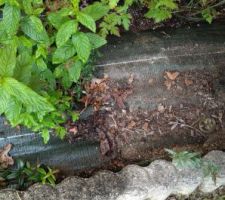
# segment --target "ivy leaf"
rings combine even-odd
[[[82,10],[83,14],[84,12],[85,14],[90,16],[96,21],[100,19],[106,15],[109,11],[109,7],[99,2],[97,2],[93,3],[93,4],[86,7]]]
[[[76,62],[70,66],[70,68],[68,70],[71,81],[76,82],[79,80],[82,67],[82,63],[79,61]]]
[[[77,20],[83,25],[87,28],[91,30],[92,32],[96,32],[96,25],[94,19],[90,16],[82,12],[79,12],[77,16]]]
[[[71,42],[67,42],[66,44],[56,49],[56,50],[53,54],[52,60],[53,64],[57,64],[62,63],[73,56],[76,52],[76,48],[74,46]]]
[[[47,33],[45,29],[42,24],[38,23],[35,23],[35,22],[34,18],[30,17],[26,17],[22,20],[21,24],[21,28],[24,33],[29,37],[34,40],[41,43],[49,43],[49,38]],[[41,28],[37,26],[39,25],[38,24],[42,26]],[[40,31],[41,30],[43,31]]]
[[[15,45],[6,45],[2,48],[0,48],[0,75],[3,76],[12,76],[13,74],[14,69],[16,64],[16,50],[14,46]]]
[[[62,25],[58,31],[56,37],[56,41],[57,47],[60,47],[64,45],[69,39],[72,35],[72,34],[76,33],[78,24],[77,23],[75,20],[71,20],[69,21],[68,21],[63,24]]]
[[[217,14],[215,9],[211,9],[207,8],[208,9],[204,9],[201,13],[204,19],[210,24],[211,24],[213,20],[216,15]]]
[[[14,6],[12,6],[6,3],[3,10],[3,24],[4,28],[8,35],[13,36],[11,35],[15,35],[18,29],[20,20],[20,9],[18,7]]]
[[[84,33],[81,32],[74,34],[72,38],[72,41],[76,49],[78,56],[84,63],[87,62],[88,59],[90,55],[91,51],[91,46],[88,36]]]
[[[92,49],[96,49],[106,44],[107,42],[104,38],[96,34],[92,33],[88,33],[86,34],[89,39],[90,43],[91,43]]]

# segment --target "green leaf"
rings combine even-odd
[[[163,7],[163,6],[172,10],[177,9],[178,6],[177,5],[174,0],[160,0],[158,1],[157,2],[155,8],[158,8]]]
[[[86,34],[89,39],[90,43],[91,43],[92,49],[95,49],[100,47],[106,44],[107,42],[104,38],[96,34],[92,33],[88,33]]]
[[[25,12],[27,15],[31,15],[33,12],[32,4],[32,0],[22,0],[22,2],[23,8]]]
[[[79,80],[81,72],[82,67],[82,63],[79,61],[76,62],[70,66],[68,70],[71,81],[76,82]]]
[[[33,15],[29,17],[31,18],[30,19],[33,25],[38,32],[42,32],[44,29],[42,22],[39,18]]]
[[[64,45],[56,49],[57,50],[53,53],[53,57],[52,60],[53,64],[57,64],[65,62],[67,60],[73,56],[76,52],[76,50],[73,44],[71,43],[73,42],[66,42],[68,43]]]
[[[38,94],[22,83],[13,78],[7,77],[4,77],[0,86],[1,87],[10,95],[20,102],[24,105],[26,106],[27,112],[36,112],[40,111],[45,112],[49,112],[54,110],[54,107],[43,97]]]
[[[1,86],[0,89],[0,115],[4,113],[6,110],[8,106],[8,102],[10,101],[10,96]]]
[[[49,38],[47,33],[45,29],[41,24],[34,20],[34,16],[32,17],[26,17],[22,20],[21,24],[21,28],[24,33],[29,37],[34,40],[38,42],[48,44],[49,42]],[[38,24],[42,26],[43,27],[38,27]]]
[[[162,9],[155,9],[157,8],[153,9],[155,8],[151,9],[145,14],[145,17],[154,19],[156,23],[158,23],[166,20],[171,18],[172,16],[172,15],[171,11]]]
[[[50,135],[49,130],[45,129],[41,131],[41,135],[45,144],[47,144],[50,138]],[[39,168],[39,173],[46,175],[44,174],[46,174],[45,170],[41,168]],[[41,169],[44,170],[44,171],[41,171]]]
[[[94,19],[90,16],[82,12],[79,12],[77,16],[77,20],[84,26],[89,29],[93,32],[96,32],[96,25]]]
[[[6,45],[1,48],[0,49],[0,75],[3,76],[12,76],[13,74],[14,69],[16,64],[16,50],[14,46],[12,45]]]
[[[14,74],[13,77],[19,81],[24,83],[27,84],[29,83],[31,77],[32,63],[33,62],[32,57],[26,52],[24,52],[17,57],[16,66],[14,70]]]
[[[217,13],[215,9],[206,8],[208,9],[204,9],[201,13],[204,19],[210,24],[211,24]]]
[[[76,33],[78,24],[77,23],[75,20],[72,20],[65,22],[60,28],[57,33],[56,37],[56,41],[57,47],[60,47],[64,45],[69,39],[72,35],[72,34]]]
[[[22,104],[16,100],[12,98],[11,97],[7,104],[7,107],[5,111],[5,115],[7,119],[7,121],[8,119],[13,127],[17,125],[18,123],[19,117],[20,119],[20,115],[22,108]]]
[[[90,55],[91,51],[91,46],[88,36],[84,33],[81,32],[74,34],[72,38],[72,41],[76,49],[78,56],[83,62],[87,62],[88,59]]]
[[[90,16],[96,21],[100,19],[106,15],[109,11],[109,7],[99,2],[97,2],[93,3],[93,4],[86,7],[82,10],[83,14],[84,12],[85,14]]]
[[[120,0],[109,0],[109,5],[111,9],[114,9],[117,5],[119,1]]]
[[[52,12],[48,15],[48,19],[51,24],[57,29],[59,29],[61,25],[68,21],[69,21],[69,17],[68,16],[72,14],[71,12],[73,11],[69,8],[65,8],[61,9],[62,10],[56,12]]]
[[[13,36],[11,35],[15,35],[18,29],[20,20],[20,9],[18,7],[9,5],[10,4],[5,4],[3,11],[3,24],[4,28],[8,35]]]

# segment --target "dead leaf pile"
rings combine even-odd
[[[168,90],[170,90],[173,85],[175,85],[175,81],[179,75],[181,73],[177,72],[174,72],[166,71],[164,76],[165,80],[165,81],[164,83]]]
[[[85,85],[85,88],[86,94],[81,100],[85,105],[86,108],[89,105],[93,105],[95,110],[96,111],[100,109],[100,107],[110,99],[110,95],[108,93],[109,88],[107,84],[107,82],[108,78],[99,79],[95,78],[91,81],[91,82]]]

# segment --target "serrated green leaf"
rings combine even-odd
[[[0,89],[0,115],[4,113],[6,111],[8,104],[8,103],[10,100],[10,96],[1,86]]]
[[[23,8],[25,12],[27,15],[31,15],[33,12],[32,4],[32,0],[22,0],[22,2]]]
[[[31,76],[32,62],[33,62],[32,57],[26,52],[24,52],[17,57],[16,66],[14,70],[14,74],[13,77],[17,80],[26,84],[28,84],[30,80]]]
[[[62,10],[56,12],[52,12],[48,15],[48,19],[51,24],[57,29],[59,29],[61,25],[68,21],[69,21],[70,18],[68,16],[72,14],[71,12],[72,12],[70,8],[65,8],[61,9]]]
[[[96,32],[96,25],[94,19],[90,16],[82,12],[79,12],[77,16],[77,20],[84,26],[89,29],[93,32]]]
[[[0,49],[0,75],[3,76],[12,76],[13,74],[16,63],[16,50],[14,46],[12,45],[7,45],[1,48]]]
[[[158,1],[157,2],[155,8],[157,9],[161,7],[161,6],[165,6],[163,7],[168,8],[172,10],[179,8],[178,7],[174,0],[160,0]]]
[[[91,46],[88,36],[84,33],[81,32],[74,34],[72,38],[72,41],[76,49],[78,57],[84,62],[88,62],[87,61],[90,55],[91,51]]]
[[[76,50],[73,44],[71,43],[73,42],[66,42],[68,43],[64,45],[56,49],[57,50],[53,53],[53,57],[52,60],[53,64],[57,64],[65,62],[67,60],[73,56],[76,52]]]
[[[10,5],[11,4],[6,3],[3,10],[3,25],[5,30],[7,34],[11,36],[16,34],[17,31],[19,26],[20,18],[20,9],[18,7]]]
[[[93,4],[86,7],[82,10],[82,12],[90,16],[96,21],[100,19],[106,15],[109,11],[109,7],[99,2],[97,2],[93,3]]]
[[[39,31],[37,32],[42,32],[44,29],[42,22],[39,18],[33,15],[32,15],[28,18],[30,18],[31,22],[35,28],[35,30]]]
[[[79,61],[76,62],[70,66],[68,70],[70,79],[71,81],[76,82],[79,80],[82,67],[82,63]]]
[[[39,58],[36,60],[36,64],[38,68],[39,71],[42,72],[46,70],[47,69],[47,65],[43,58],[39,57],[41,58]]]
[[[158,23],[166,20],[171,18],[172,16],[172,15],[171,11],[163,9],[159,9],[153,8],[154,9],[150,9],[145,15],[145,17],[154,19],[155,22]]]
[[[12,126],[16,126],[18,123],[19,117],[20,119],[20,115],[22,108],[22,104],[20,102],[13,98],[10,98],[10,99],[7,104],[7,107],[5,111],[5,115],[7,119],[8,120],[9,120]]]
[[[96,34],[92,33],[86,33],[87,37],[88,37],[92,47],[92,49],[95,49],[100,47],[106,44],[107,42],[104,38]]]
[[[56,41],[57,47],[60,47],[64,45],[69,39],[72,35],[72,34],[76,33],[78,24],[77,23],[75,20],[72,20],[65,22],[60,28],[57,33],[56,36]]]
[[[49,112],[54,110],[54,107],[43,97],[38,94],[22,83],[13,78],[7,77],[4,77],[0,86],[1,87],[10,95],[15,98],[16,98],[17,101],[21,102],[25,106],[28,113],[35,112],[41,112],[39,111],[45,112]]]
[[[48,44],[49,42],[49,38],[47,33],[44,27],[42,25],[42,28],[36,26],[38,25],[34,23],[34,19],[33,21],[30,17],[26,17],[22,20],[21,24],[21,28],[24,33],[29,37],[34,40],[38,42]],[[39,30],[43,29],[42,30],[42,31]]]
[[[45,144],[47,144],[50,138],[50,134],[49,130],[45,129],[41,131],[41,135]],[[46,173],[45,171],[40,171],[41,168],[39,168],[39,172],[43,174],[47,174]]]

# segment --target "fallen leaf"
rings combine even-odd
[[[152,78],[148,80],[149,85],[153,85],[154,83],[154,79]]]
[[[147,122],[146,121],[142,127],[143,130],[148,131],[148,126],[149,126]]]
[[[161,104],[159,104],[158,106],[158,110],[161,114],[162,113],[165,111],[165,107]]]
[[[179,75],[181,73],[177,72],[171,72],[167,71],[165,72],[168,78],[173,81],[176,80],[176,79]]]
[[[2,169],[9,168],[7,167],[14,164],[14,161],[12,157],[8,155],[8,154],[12,147],[12,144],[8,144],[4,146],[0,151],[0,168],[4,168]]]
[[[78,130],[76,126],[75,126],[71,128],[70,127],[69,132],[75,135],[76,133],[77,135]]]
[[[192,85],[193,83],[193,81],[185,78],[185,85],[188,86]]]
[[[168,80],[167,79],[164,83],[167,88],[167,90],[170,90],[172,86],[172,81]]]
[[[134,74],[130,74],[130,75],[128,79],[128,84],[132,84],[134,80]]]
[[[128,125],[128,129],[132,129],[136,124],[136,122],[135,121],[131,121]]]

